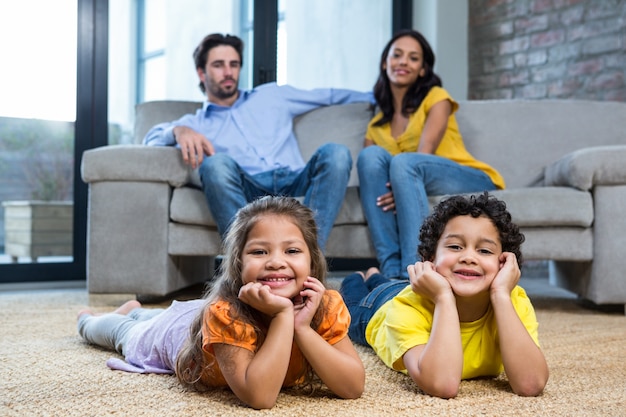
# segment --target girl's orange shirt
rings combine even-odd
[[[257,336],[252,325],[237,319],[233,321],[230,314],[231,304],[225,301],[218,301],[210,306],[206,311],[202,330],[203,336],[203,349],[205,364],[205,369],[202,375],[202,380],[206,385],[216,387],[226,387],[227,383],[215,359],[213,347],[214,343],[222,343],[250,350],[255,353],[259,348],[262,342]],[[324,294],[325,314],[322,321],[316,330],[328,343],[332,345],[347,337],[348,329],[350,322],[350,314],[340,294],[334,290],[326,290]],[[297,345],[293,342],[291,358],[286,376],[282,387],[287,387],[299,384],[303,381],[306,362]]]

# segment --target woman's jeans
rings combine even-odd
[[[344,278],[340,288],[340,292],[349,311],[351,316],[351,322],[348,334],[351,340],[362,345],[368,345],[365,336],[365,331],[368,324],[373,315],[381,306],[394,297],[410,283],[406,280],[390,280],[379,274],[374,274],[365,282],[360,274],[354,273]]]
[[[382,275],[390,278],[399,277],[408,278],[406,267],[418,261],[417,248],[419,244],[419,232],[423,221],[429,213],[428,196],[459,194],[494,190],[496,188],[489,176],[480,170],[464,166],[445,158],[433,155],[411,152],[403,153],[393,156],[383,148],[375,145],[364,148],[358,156],[357,167],[359,178],[361,202],[376,252]],[[384,211],[376,205],[376,198],[390,191],[386,183],[391,184],[396,207],[394,211]]]
[[[82,314],[78,319],[77,325],[79,334],[87,341],[92,344],[116,351],[121,354],[125,355],[124,348],[125,344],[132,336],[132,331],[138,323],[148,320],[163,312],[165,309],[155,309],[135,308],[126,315],[111,313],[99,315]]]
[[[304,204],[313,210],[318,228],[318,243],[323,250],[335,220],[343,203],[352,165],[352,159],[349,149],[344,145],[327,143],[317,150],[301,171],[295,172],[284,167],[254,175],[248,175],[229,155],[218,153],[203,159],[199,172],[208,206],[217,225],[219,233],[224,236],[232,220],[239,209],[255,199],[265,195],[279,195],[296,197],[304,196]]]

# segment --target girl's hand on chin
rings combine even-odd
[[[322,300],[325,289],[324,285],[318,280],[312,277],[308,277],[304,284],[304,288],[298,296],[294,297],[294,310],[296,317],[296,327],[300,325],[305,326],[309,326]]]
[[[293,309],[293,303],[288,299],[284,297],[278,296],[272,293],[270,287],[257,282],[255,283],[248,283],[241,287],[239,293],[239,299],[243,302],[249,305],[255,309],[269,316],[274,316],[282,311]]]

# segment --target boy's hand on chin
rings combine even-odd
[[[428,261],[426,262],[418,262],[407,267],[410,282],[413,292],[427,297],[435,302],[441,295],[449,294],[453,296],[451,287],[448,281],[441,275],[437,272],[433,263]]]
[[[517,285],[521,276],[521,272],[517,262],[517,258],[513,253],[507,252],[502,252],[500,259],[500,269],[493,281],[492,280],[491,289],[492,295],[501,291],[506,294],[510,295],[515,286]]]

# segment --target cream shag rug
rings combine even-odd
[[[603,312],[582,307],[574,299],[533,298],[540,325],[540,339],[550,367],[550,379],[543,395],[536,398],[524,398],[514,395],[503,378],[463,381],[458,397],[449,401],[421,394],[408,377],[386,368],[368,348],[357,347],[366,367],[366,390],[359,400],[340,400],[323,390],[308,396],[296,391],[282,391],[273,410],[256,411],[246,407],[229,391],[224,390],[203,394],[184,392],[173,376],[132,374],[109,370],[104,361],[114,354],[85,344],[76,333],[76,312],[88,306],[99,312],[110,311],[128,299],[128,295],[90,295],[83,289],[0,292],[0,416],[251,416],[506,416],[510,415],[545,416],[626,416],[626,318],[622,312]]]

